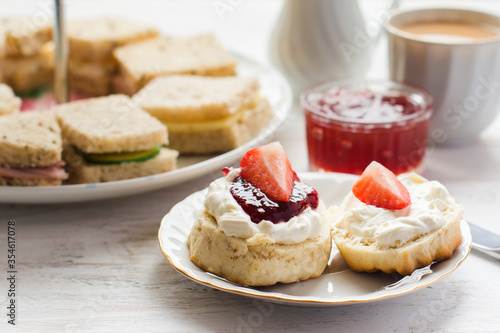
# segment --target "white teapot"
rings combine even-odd
[[[374,47],[382,30],[382,24],[391,11],[399,5],[399,0],[391,0],[390,5],[377,13],[371,13],[370,19],[365,19],[362,14],[360,6],[357,0],[285,0],[281,15],[275,27],[270,40],[270,58],[273,64],[286,75],[296,96],[311,84],[328,79],[355,78],[361,78],[368,70]]]

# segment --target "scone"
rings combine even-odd
[[[168,127],[170,146],[183,154],[209,154],[225,152],[238,147],[257,135],[269,122],[273,115],[272,109],[267,100],[259,95],[259,84],[256,78],[250,77],[210,77],[191,75],[173,75],[159,77],[151,81],[141,90],[133,96],[133,100]]]
[[[444,186],[436,181],[429,181],[414,173],[406,174],[398,177],[377,162],[372,162],[355,183],[352,190],[339,207],[332,207],[333,221],[332,236],[341,254],[351,269],[362,272],[382,271],[386,273],[396,272],[403,275],[409,275],[416,269],[426,266],[435,261],[442,261],[451,257],[453,252],[460,244],[462,240],[460,225],[463,209],[450,195]]]
[[[242,159],[240,169],[225,169],[225,176],[214,181],[210,186],[203,206],[188,238],[191,261],[204,270],[239,284],[253,286],[265,286],[280,283],[288,283],[320,276],[327,264],[331,249],[330,224],[329,214],[314,189],[301,182],[293,171],[283,149],[279,143],[275,142],[265,146],[250,150]]]

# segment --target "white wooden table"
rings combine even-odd
[[[212,173],[181,185],[140,195],[103,201],[58,205],[0,205],[0,267],[4,275],[0,275],[0,332],[303,332],[500,332],[500,262],[473,251],[464,263],[452,274],[432,285],[408,295],[371,304],[326,308],[305,308],[276,305],[218,291],[197,284],[187,279],[172,268],[159,249],[157,234],[160,221],[173,205],[192,192],[203,188],[220,174]],[[231,49],[263,62],[267,61],[266,46],[268,34],[280,10],[280,1],[233,1],[234,8],[221,19],[213,8],[214,1],[145,1],[141,2],[117,1],[101,3],[73,1],[70,7],[70,15],[110,13],[139,18],[158,25],[167,33],[174,35],[186,35],[213,30]],[[500,121],[496,121],[475,145],[458,149],[431,149],[426,163],[425,176],[442,181],[465,207],[467,219],[500,234],[500,220],[497,214],[500,200]],[[296,109],[286,126],[274,137],[282,142],[296,171],[307,171],[307,159],[302,116]],[[17,271],[16,288],[17,303],[16,326],[8,325],[7,236],[9,220],[16,220]],[[500,6],[491,1],[464,3],[470,7],[488,8],[500,14]],[[7,6],[9,11],[34,13],[42,7],[43,1],[34,1],[32,8]],[[6,6],[7,1],[0,1],[0,6]]]

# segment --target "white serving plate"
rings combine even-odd
[[[150,191],[174,185],[192,179],[230,164],[242,156],[248,150],[268,141],[276,130],[283,124],[292,107],[293,97],[290,86],[287,81],[279,71],[272,67],[261,64],[240,55],[235,55],[238,63],[237,70],[239,76],[254,76],[258,78],[261,88],[261,95],[269,100],[274,112],[274,116],[269,125],[262,130],[260,134],[245,144],[233,150],[219,155],[192,157],[180,157],[178,161],[178,169],[168,172],[145,177],[102,183],[38,187],[0,187],[0,203],[60,203],[86,201],[118,197]]]

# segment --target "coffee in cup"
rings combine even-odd
[[[496,38],[499,36],[498,29],[491,25],[465,22],[431,21],[424,21],[411,23],[401,26],[400,29],[416,36],[416,38],[420,38],[425,41],[439,42],[443,43],[452,42],[465,42],[485,41]]]
[[[485,13],[469,10],[445,8],[429,8],[397,12],[390,17],[386,24],[389,46],[389,63],[390,79],[423,88],[431,94],[434,100],[434,111],[430,122],[429,137],[436,145],[461,145],[473,143],[485,128],[490,125],[500,109],[500,17]]]

